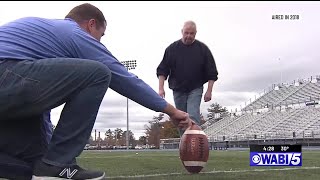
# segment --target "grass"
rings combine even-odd
[[[105,171],[107,174],[107,178],[116,179],[151,179],[158,180],[162,179],[187,180],[198,180],[210,179],[225,180],[229,179],[252,180],[260,179],[269,180],[302,180],[312,180],[320,178],[320,151],[303,151],[302,156],[302,167],[253,167],[249,166],[249,151],[210,151],[210,156],[206,167],[198,174],[189,174],[184,168],[179,158],[179,151],[142,151],[84,151],[78,159],[79,164],[87,168]]]

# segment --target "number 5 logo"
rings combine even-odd
[[[291,159],[291,164],[294,165],[299,165],[301,160],[301,153],[298,154],[294,153],[293,154],[293,155]]]

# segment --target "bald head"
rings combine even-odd
[[[196,26],[195,22],[191,21],[186,21],[184,24],[183,28],[181,32],[182,32],[182,42],[187,45],[189,45],[193,43],[195,39],[196,33],[197,33]]]
[[[186,28],[191,27],[195,29],[196,31],[196,25],[194,21],[189,20],[188,22],[187,20],[184,24],[183,28]]]

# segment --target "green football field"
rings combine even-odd
[[[195,180],[210,179],[223,180],[227,179],[238,180],[238,179],[245,180],[256,180],[260,179],[267,180],[311,180],[320,179],[320,151],[302,151],[302,167],[296,167],[283,166],[279,167],[250,167],[249,162],[249,151],[235,151],[231,150],[223,151],[210,151],[210,156],[206,167],[198,174],[189,174],[184,168],[179,158],[179,151],[163,151],[159,150],[155,151],[147,151],[141,150],[139,151],[84,151],[78,159],[79,164],[86,168],[105,171],[107,175],[107,179],[152,179],[156,180],[163,179]]]

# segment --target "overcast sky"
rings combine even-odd
[[[213,99],[209,102],[201,104],[201,112],[206,115],[208,106],[215,102],[233,111],[253,99],[276,83],[285,82],[289,83],[302,78],[306,79],[319,74],[320,44],[320,2],[199,2],[107,2],[89,1],[94,5],[98,7],[104,14],[107,20],[106,34],[101,41],[120,61],[131,60],[137,60],[137,68],[130,71],[146,82],[156,91],[158,90],[158,80],[156,76],[156,69],[162,58],[166,47],[172,42],[181,38],[181,29],[184,22],[191,19],[197,23],[197,39],[205,43],[210,49],[215,59],[219,75],[213,89]],[[79,1],[69,2],[6,2],[0,1],[0,25],[18,18],[28,16],[34,16],[50,18],[63,18],[73,7],[83,3]],[[106,94],[99,111],[94,129],[104,132],[108,129],[120,128],[126,131],[126,98],[109,89]],[[158,114],[129,100],[129,126],[137,138],[144,134],[144,127],[152,117]],[[52,110],[52,118],[53,124],[57,124],[63,105]],[[300,19],[272,19],[272,15],[298,15]],[[173,96],[166,80],[165,85],[167,101],[173,104]]]

